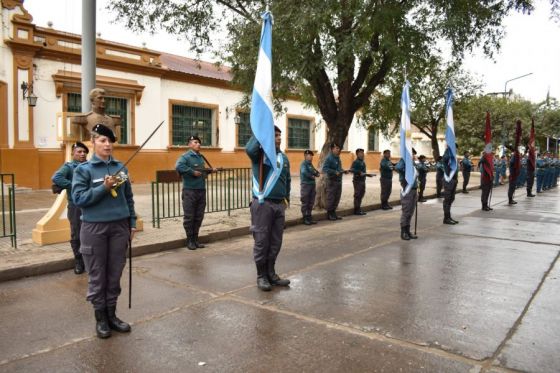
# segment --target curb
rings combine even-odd
[[[16,280],[28,277],[37,276],[59,272],[72,269],[74,266],[74,258],[68,258],[33,264],[25,265],[18,267],[0,270],[0,282]],[[164,242],[135,246],[133,248],[132,256],[136,257],[144,255],[173,250],[185,247],[185,239],[179,239]],[[201,243],[212,243],[250,234],[249,226],[244,226],[222,231],[214,232],[200,236]],[[302,224],[302,217],[286,220],[285,226],[290,227]],[[365,211],[373,211],[381,209],[381,202],[361,207]],[[353,215],[354,208],[345,208],[347,209],[337,210],[337,215],[342,216],[348,216]],[[318,221],[327,220],[327,213],[324,211],[312,215]],[[390,206],[400,206],[400,200],[389,202]],[[436,193],[423,196],[428,199],[436,199]],[[466,188],[468,190],[478,190],[478,186]],[[463,194],[459,190],[456,194]]]

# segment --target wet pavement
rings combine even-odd
[[[452,210],[457,226],[442,225],[441,200],[434,199],[418,206],[418,240],[402,241],[399,237],[400,210],[370,212],[364,217],[349,217],[337,222],[321,222],[311,228],[299,225],[285,230],[283,248],[276,267],[293,285],[266,293],[256,289],[250,235],[216,242],[201,250],[176,249],[133,259],[133,308],[127,309],[128,277],[124,275],[118,315],[133,324],[133,332],[101,340],[95,337],[93,312],[84,299],[88,278],[65,272],[0,283],[0,372],[151,371],[217,372],[509,372],[514,371],[559,372],[560,360],[560,268],[557,260],[560,254],[560,192],[557,188],[540,194],[535,198],[517,197],[519,205],[507,206],[504,188],[497,188],[493,197],[494,212],[481,212],[479,191],[458,195]]]

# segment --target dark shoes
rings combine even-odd
[[[530,193],[529,194],[528,192],[527,197],[534,197],[537,195]]]
[[[84,273],[85,269],[85,265],[83,259],[84,258],[80,256],[80,257],[75,258],[75,260],[74,273],[77,275]]]
[[[304,215],[303,218],[303,223],[306,225],[313,225],[318,223],[312,219],[311,215]]]
[[[362,216],[368,214],[360,209],[355,209],[354,211],[354,215]]]
[[[514,205],[518,203],[512,199],[510,200],[509,200],[508,204],[510,205]]]
[[[409,235],[407,230],[406,227],[401,227],[401,239],[404,240],[409,240],[412,238]]]
[[[257,277],[257,286],[260,290],[265,291],[271,291],[272,289],[272,287],[266,275],[262,277]]]
[[[116,315],[116,306],[110,306],[112,307],[107,307],[107,316],[108,324],[109,328],[118,332],[125,333],[130,332],[131,330],[131,326],[127,323],[119,319]]]
[[[340,220],[343,218],[338,216],[337,216],[335,211],[331,211],[327,213],[328,215],[328,220],[334,221],[336,220]]]
[[[405,228],[406,228],[408,235],[410,239],[417,239],[418,237],[417,235],[413,234],[410,230],[410,226],[406,226]]]
[[[289,286],[290,282],[290,280],[288,279],[283,279],[279,277],[275,272],[274,274],[270,275],[269,282],[271,285],[276,286]]]
[[[420,197],[418,201],[421,202],[427,202],[427,199],[423,197],[421,199]]]
[[[193,239],[196,247],[197,249],[200,248],[205,248],[205,245],[200,243],[199,240],[198,235],[195,235]]]
[[[443,223],[443,224],[454,225],[458,223],[454,220],[450,218],[444,218]]]
[[[96,331],[98,338],[103,338],[101,339],[109,338],[111,335],[111,331],[109,327],[108,319],[106,310],[95,310],[96,327]]]
[[[464,189],[463,192],[464,194],[468,194],[470,192],[468,190]]]
[[[486,205],[482,207],[482,210],[485,211],[490,211],[494,209]]]
[[[189,250],[196,250],[197,248],[196,242],[193,237],[189,237],[188,235],[186,245]]]
[[[384,210],[390,210],[394,208],[391,205],[387,204],[384,205],[383,204],[381,208]]]

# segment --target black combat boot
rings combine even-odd
[[[76,275],[84,273],[85,269],[85,265],[82,257],[81,255],[77,257],[76,256],[75,261],[74,272]]]
[[[354,215],[362,216],[367,214],[367,213],[363,211],[359,208],[355,208],[354,211]]]
[[[103,338],[101,339],[109,338],[111,335],[111,330],[110,330],[106,311],[104,310],[95,310],[96,327],[96,331],[98,338]]]
[[[303,223],[306,225],[310,225],[312,224],[310,220],[310,217],[308,215],[304,215],[303,218]]]
[[[457,223],[449,217],[445,217],[443,221],[443,224],[454,225]]]
[[[518,203],[512,199],[510,199],[508,203],[510,205],[514,205]]]
[[[409,240],[411,239],[406,228],[407,227],[401,227],[401,239],[404,240]]]
[[[119,319],[116,315],[116,306],[109,306],[111,307],[107,307],[107,312],[108,324],[110,328],[110,329],[123,333],[130,332],[131,330],[131,326],[127,323]]]
[[[450,219],[454,224],[458,224],[460,222],[450,217]]]
[[[407,233],[410,239],[417,239],[418,237],[418,236],[412,233],[411,233],[410,229],[410,225],[408,226],[406,226]]]
[[[309,223],[312,225],[317,224],[317,221],[313,220],[312,215],[307,215]]]
[[[283,279],[278,276],[275,271],[275,262],[269,261],[268,264],[268,275],[270,284],[274,286],[289,286],[290,282],[291,281],[287,279]]]
[[[196,234],[195,236],[194,234],[193,240],[195,244],[196,248],[205,248],[205,245],[200,243],[199,240],[198,234]]]
[[[328,220],[333,221],[337,220],[336,214],[332,211],[328,211],[327,214]]]
[[[197,247],[193,237],[191,236],[187,236],[187,240],[186,245],[189,250],[196,250]]]
[[[268,271],[267,264],[265,263],[256,263],[257,271],[257,286],[260,290],[265,291],[270,291],[272,288],[268,278]]]

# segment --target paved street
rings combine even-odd
[[[286,229],[277,269],[292,280],[292,287],[265,293],[256,289],[251,236],[210,243],[206,249],[192,251],[181,249],[134,258],[133,309],[127,309],[128,277],[124,276],[119,316],[134,325],[131,333],[102,340],[95,337],[93,312],[85,300],[86,278],[67,271],[0,284],[0,372],[74,371],[127,372],[181,371],[190,372],[494,372],[514,371],[557,372],[560,364],[560,266],[557,261],[560,254],[560,192],[557,188],[530,199],[518,190],[518,206],[508,207],[504,187],[496,190],[492,203],[495,210],[489,213],[480,212],[480,193],[458,194],[452,212],[459,225],[443,226],[441,200],[433,199],[419,207],[418,240],[400,241],[399,231],[400,210],[370,212],[364,217],[347,217],[338,223],[323,221],[311,228],[300,225]]]

